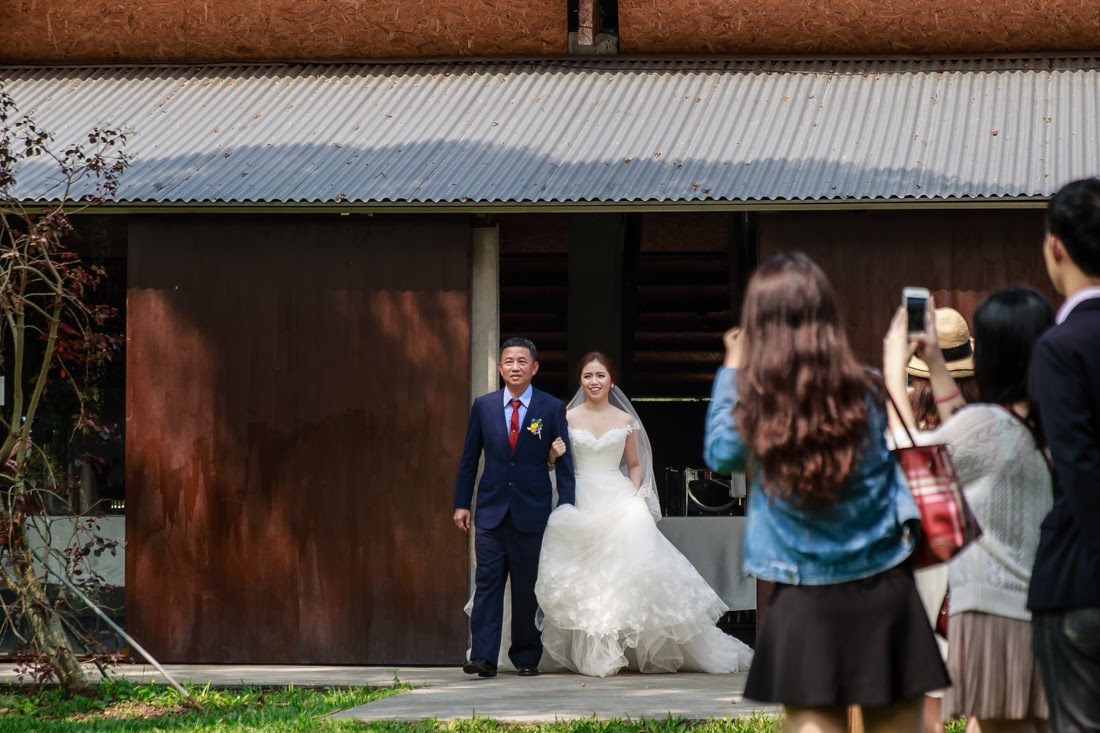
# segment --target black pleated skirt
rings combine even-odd
[[[745,690],[746,699],[801,707],[835,705],[881,706],[918,698],[930,691],[942,689],[951,684],[917,590],[910,565],[906,563],[872,577],[840,584],[817,586],[777,584],[765,612]]]

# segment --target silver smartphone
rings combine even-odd
[[[902,295],[902,303],[906,310],[908,335],[911,340],[928,330],[928,308],[930,293],[927,288],[917,287],[904,287]]]

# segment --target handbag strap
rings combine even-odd
[[[916,442],[905,421],[903,414],[898,407],[892,396],[888,387],[884,387],[887,397],[897,416],[912,446],[916,446]]]
[[[1007,404],[999,405],[1005,410],[1022,425],[1028,430],[1029,434],[1034,435],[1031,425],[1021,416]],[[1053,480],[1054,471],[1051,459],[1047,452],[1047,450],[1036,445],[1036,448],[1044,460]]]

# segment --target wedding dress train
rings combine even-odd
[[[553,511],[544,535],[536,592],[540,609],[539,623],[545,652],[543,667],[549,667],[547,656],[558,665],[590,676],[609,676],[624,668],[648,672],[698,671],[716,673],[746,670],[752,658],[751,648],[715,627],[716,620],[729,609],[682,554],[659,532],[646,496],[648,484],[640,495],[620,468],[627,437],[636,427],[630,424],[597,436],[583,429],[569,427],[576,475],[576,507],[564,504]]]

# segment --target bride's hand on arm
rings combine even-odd
[[[635,487],[636,491],[640,490],[644,479],[644,472],[640,461],[635,434],[636,433],[632,432],[628,435],[624,451],[624,457],[628,470],[629,477]]]
[[[548,466],[553,467],[557,459],[566,453],[566,446],[563,439],[559,436],[552,441],[548,459]]]

